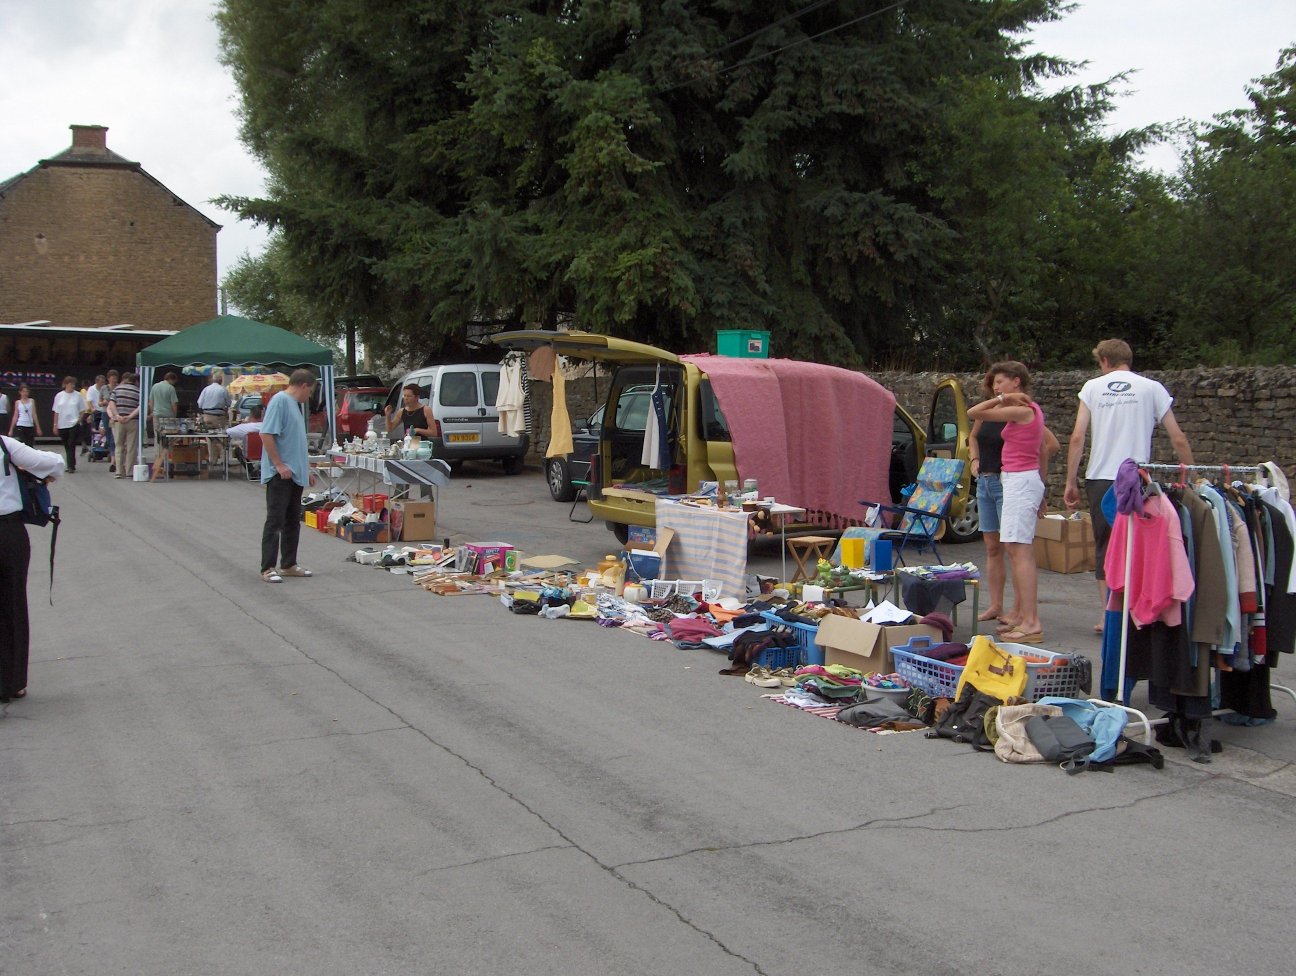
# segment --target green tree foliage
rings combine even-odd
[[[815,0],[811,2],[576,0],[463,4],[426,0],[222,0],[218,13],[224,56],[242,92],[242,134],[273,176],[264,198],[225,200],[236,213],[275,227],[293,273],[277,279],[341,322],[358,323],[372,343],[427,358],[463,341],[466,326],[563,325],[632,336],[679,349],[706,348],[718,328],[770,328],[778,353],[841,362],[897,361],[918,347],[934,359],[974,356],[1020,341],[1039,341],[1050,320],[1030,299],[1085,247],[1076,233],[1074,142],[1088,135],[1093,176],[1105,157],[1089,127],[1102,108],[1100,96],[1078,107],[1037,96],[1034,81],[1067,66],[1024,52],[1014,39],[1033,23],[1058,16],[1063,0]]]
[[[1250,106],[1217,117],[1213,124],[1196,126],[1184,163],[1180,192],[1183,206],[1177,222],[1166,238],[1164,291],[1174,310],[1166,359],[1169,365],[1236,363],[1267,364],[1296,362],[1296,173],[1296,46],[1282,50],[1274,73],[1260,78],[1248,91]]]

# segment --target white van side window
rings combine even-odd
[[[441,406],[460,407],[476,407],[478,403],[477,376],[475,372],[447,372],[442,372],[439,390],[439,402]]]

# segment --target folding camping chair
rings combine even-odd
[[[882,518],[899,519],[892,526],[868,530],[864,534],[870,543],[876,539],[886,539],[896,543],[895,550],[900,563],[904,564],[903,551],[908,546],[919,552],[931,547],[938,562],[944,563],[935,542],[949,520],[949,509],[964,469],[964,461],[955,458],[927,457],[919,470],[915,487],[903,506],[861,500],[862,505],[876,505]]]
[[[594,516],[593,512],[589,510],[589,517],[584,519],[576,518],[575,513],[578,505],[584,500],[588,507],[590,488],[597,469],[598,456],[597,452],[590,457],[589,469],[585,479],[570,478],[570,482],[575,490],[572,504],[568,516],[569,521],[585,524],[593,521]]]
[[[261,465],[263,454],[263,446],[261,434],[255,431],[247,433],[246,446],[242,448],[238,456],[245,469],[246,476],[249,481],[259,481],[261,474]]]

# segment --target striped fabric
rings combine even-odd
[[[676,533],[665,555],[665,573],[667,578],[691,580],[711,579],[723,582],[722,595],[743,598],[746,592],[746,575],[749,519],[747,514],[686,505],[658,498],[655,511],[657,528],[670,528]]]
[[[113,390],[109,397],[110,401],[116,403],[118,415],[125,415],[137,409],[140,404],[140,391],[138,387],[132,384],[120,383]]]

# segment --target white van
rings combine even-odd
[[[498,413],[495,406],[500,380],[500,366],[496,364],[448,364],[425,367],[408,373],[391,389],[387,402],[396,413],[401,409],[401,391],[408,384],[418,385],[420,401],[432,407],[433,418],[439,423],[439,435],[433,438],[434,456],[456,465],[466,459],[488,459],[501,461],[506,474],[520,473],[529,445],[529,435],[507,436],[498,431]]]

